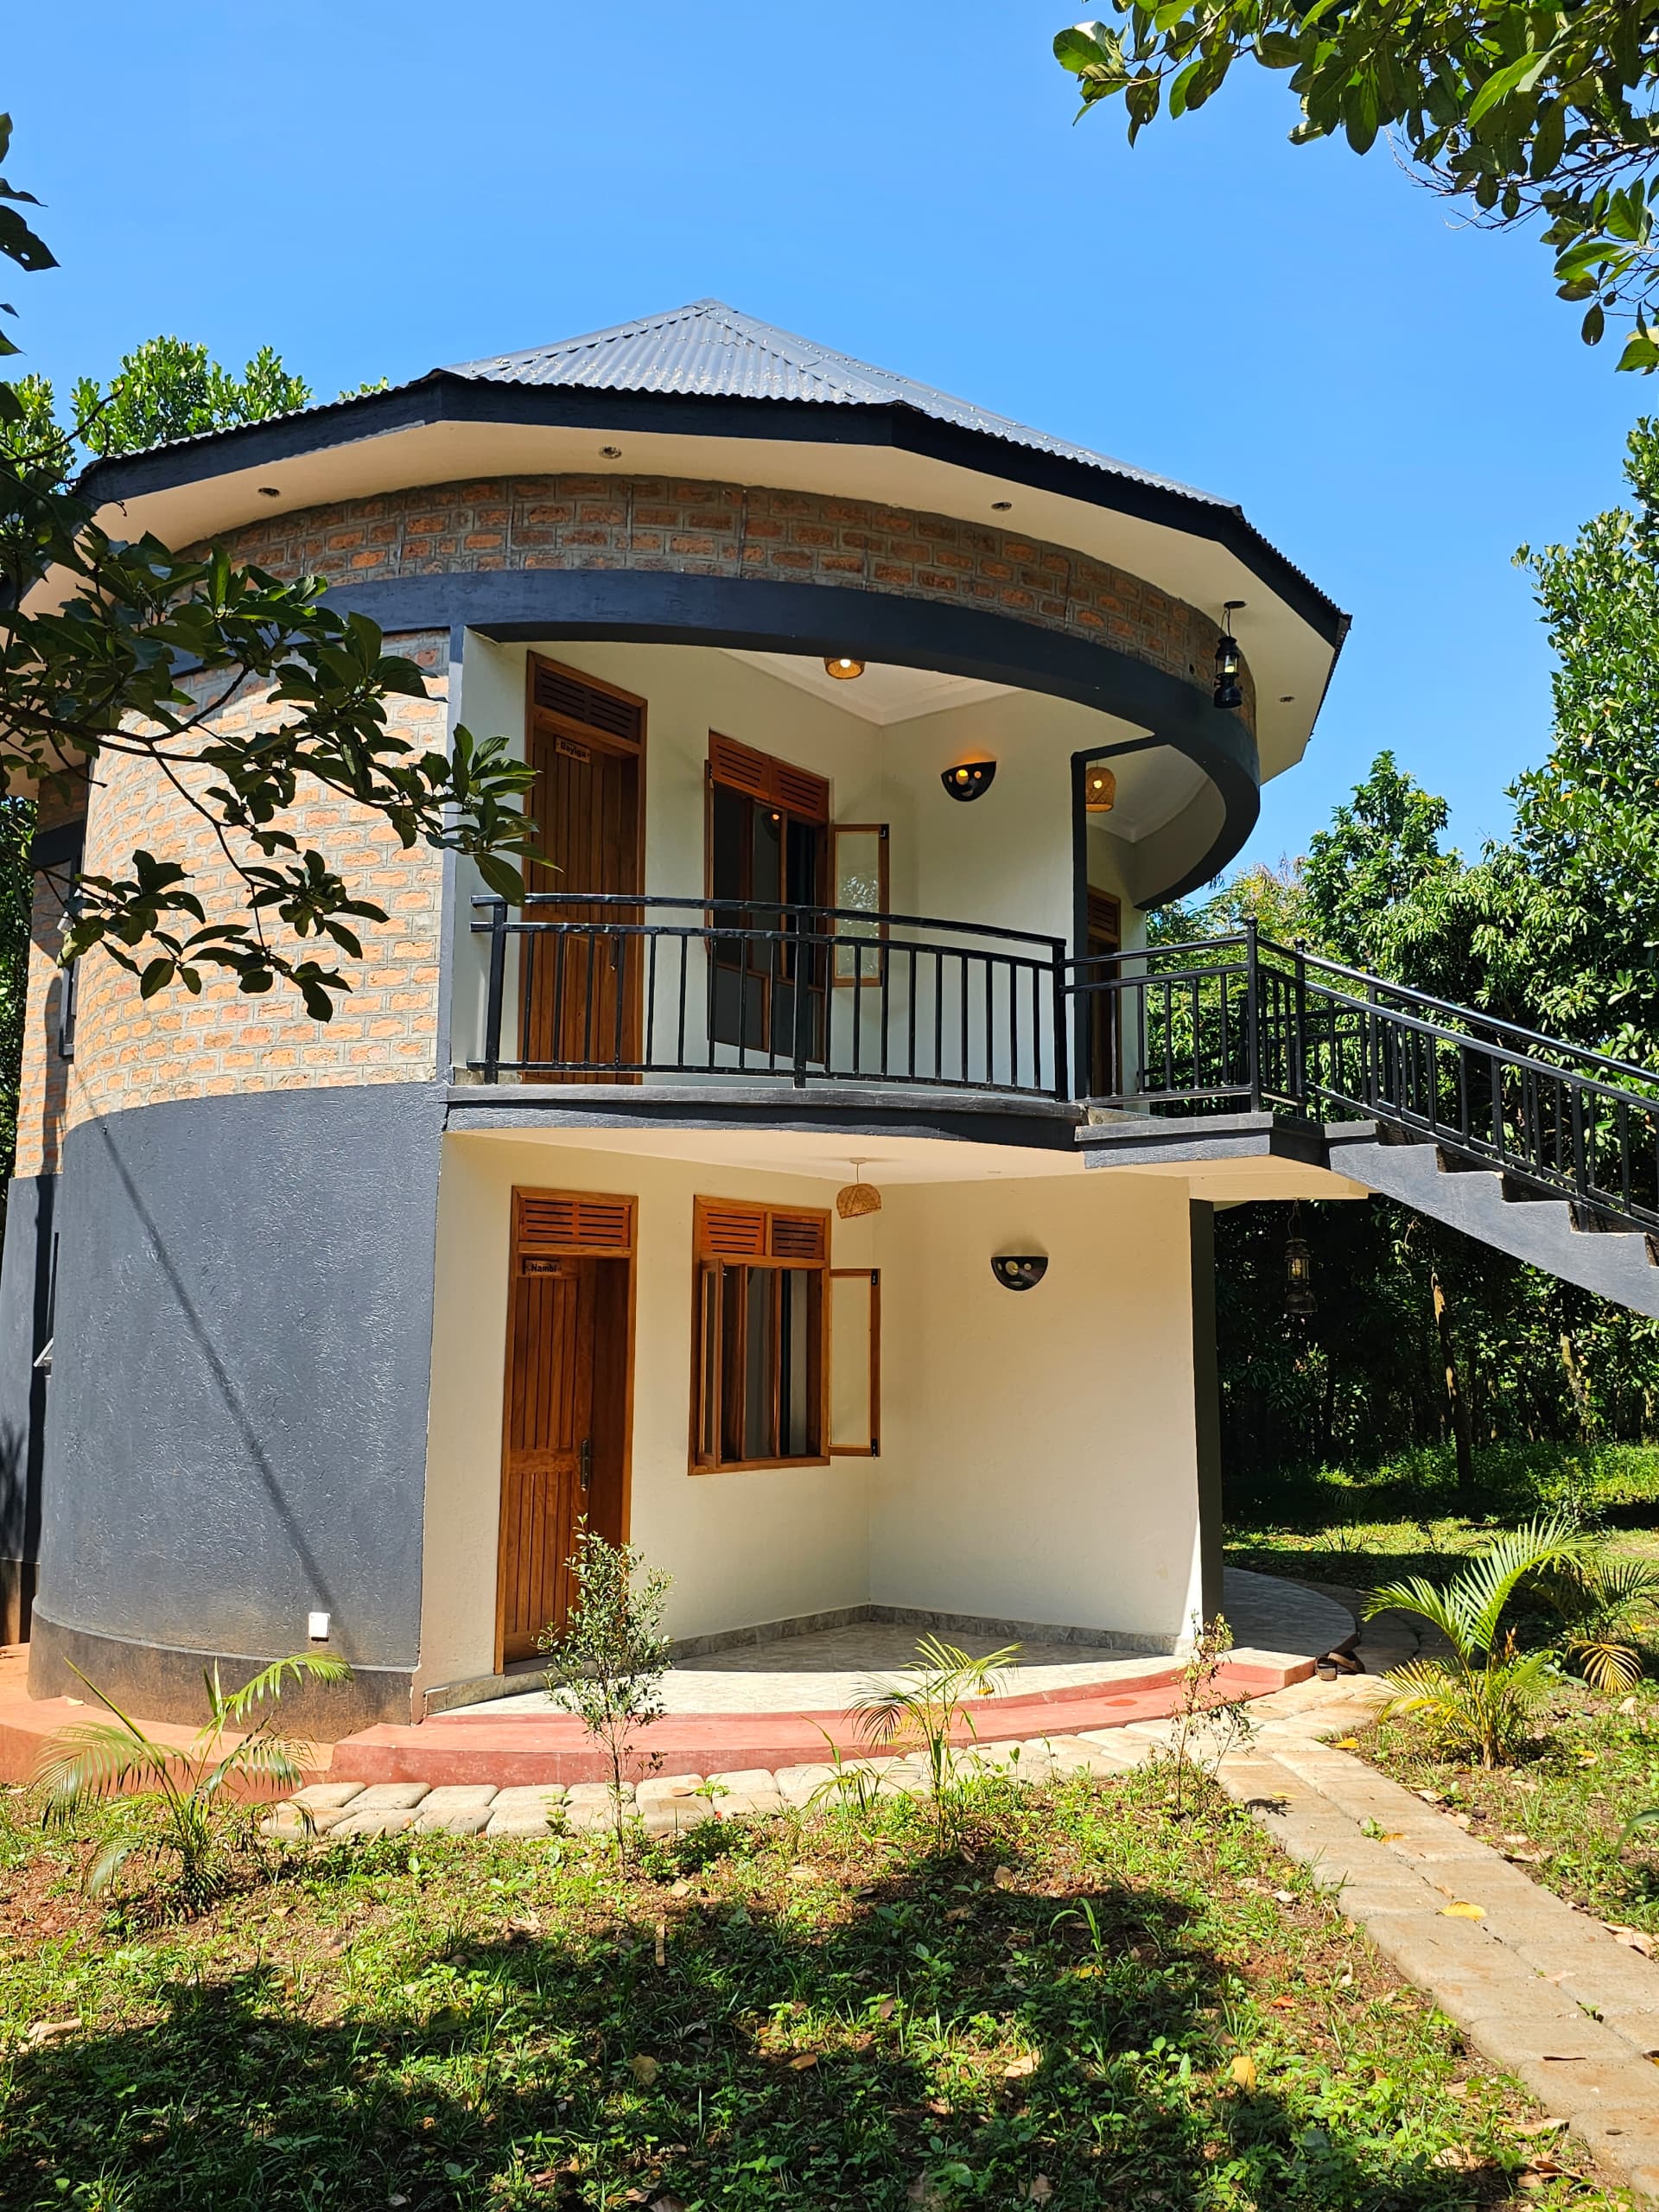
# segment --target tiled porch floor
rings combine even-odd
[[[874,1679],[888,1677],[912,1662],[918,1629],[907,1625],[868,1621],[809,1635],[780,1638],[678,1662],[664,1679],[664,1700],[670,1714],[841,1712]],[[1313,1658],[1350,1634],[1353,1618],[1337,1603],[1299,1585],[1230,1567],[1224,1579],[1223,1605],[1237,1647]],[[1080,1685],[1141,1680],[1160,1663],[1157,1655],[1033,1641],[1022,1643],[1018,1663],[1004,1680],[1007,1691],[1028,1695]],[[464,1709],[497,1716],[545,1714],[553,1708],[540,1688]],[[1001,1638],[948,1630],[940,1635],[979,1656],[998,1648]]]

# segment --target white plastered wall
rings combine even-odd
[[[880,727],[729,655],[712,648],[554,641],[548,656],[646,698],[645,891],[696,900],[705,890],[705,767],[710,729],[829,778],[835,821],[888,823],[891,911],[1070,938],[1073,928],[1071,754],[1083,747],[1134,735],[1128,726],[1068,702],[1021,691]],[[477,739],[504,733],[523,748],[527,646],[498,645],[468,632],[461,674],[459,715]],[[482,941],[469,938],[467,899],[482,886],[465,862],[456,869],[458,939],[452,1014],[453,1058],[461,1062],[480,1051],[484,966]],[[1090,835],[1090,882],[1123,899],[1127,943],[1139,924],[1123,885],[1121,842],[1096,827]],[[997,781],[983,798],[966,805],[947,797],[939,780],[947,767],[986,754],[998,761]]]
[[[872,1602],[1109,1630],[1166,1645],[1184,1632],[1199,1600],[1199,1541],[1190,1236],[1185,1188],[1129,1176],[1088,1174],[1077,1178],[898,1187],[887,1195],[880,1221],[884,1309],[883,1456],[872,1490]],[[1033,1290],[1012,1293],[995,1281],[988,1262],[995,1254],[1046,1255],[1048,1272]]]
[[[879,1459],[836,1459],[828,1466],[695,1477],[689,1472],[693,1196],[700,1194],[829,1206],[836,1185],[821,1179],[598,1148],[544,1138],[453,1135],[446,1139],[440,1198],[436,1315],[429,1427],[421,1681],[423,1687],[487,1673],[493,1664],[511,1190],[515,1184],[626,1193],[639,1199],[630,1535],[671,1578],[670,1633],[691,1637],[871,1603],[1112,1631],[1167,1649],[1198,1604],[1198,1515],[1187,1197],[1179,1185],[1114,1174],[887,1185],[880,1215],[834,1229],[833,1264],[882,1269],[882,1447]],[[1000,1288],[988,1262],[1007,1250],[1049,1255],[1046,1280],[1029,1294]]]

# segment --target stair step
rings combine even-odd
[[[1500,1173],[1497,1163],[1453,1151],[1438,1142],[1435,1147],[1437,1166],[1440,1172],[1449,1173],[1478,1173],[1493,1174]]]
[[[1586,1234],[1641,1235],[1646,1234],[1642,1224],[1627,1217],[1608,1215],[1593,1207],[1573,1200],[1570,1204],[1571,1225],[1575,1231]]]
[[[1500,1194],[1504,1201],[1510,1203],[1563,1203],[1563,1193],[1526,1181],[1506,1171],[1500,1176]]]

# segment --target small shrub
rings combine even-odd
[[[210,1715],[188,1750],[156,1741],[76,1669],[73,1670],[114,1719],[71,1724],[48,1740],[36,1763],[33,1781],[44,1790],[44,1826],[67,1826],[92,1804],[111,1805],[116,1816],[114,1832],[98,1853],[84,1878],[88,1893],[103,1894],[135,1858],[172,1866],[176,1898],[188,1911],[199,1911],[226,1886],[238,1855],[254,1843],[259,1821],[271,1811],[271,1792],[290,1793],[302,1783],[311,1748],[278,1732],[276,1707],[286,1686],[302,1680],[344,1682],[351,1669],[337,1658],[299,1653],[273,1663],[232,1695],[224,1694],[217,1665],[204,1675]],[[249,1731],[227,1749],[225,1737],[245,1726]],[[238,1786],[260,1793],[255,1799],[236,1795]]]
[[[661,1682],[670,1663],[671,1648],[661,1625],[671,1578],[664,1572],[647,1567],[642,1553],[631,1544],[613,1545],[583,1524],[569,1566],[575,1586],[564,1630],[544,1631],[539,1644],[550,1655],[544,1678],[550,1697],[575,1715],[604,1751],[610,1769],[612,1802],[619,1852],[627,1853],[624,1786],[633,1738],[664,1714]]]
[[[1546,1695],[1556,1654],[1548,1647],[1522,1652],[1503,1618],[1519,1592],[1549,1574],[1578,1573],[1594,1554],[1595,1541],[1565,1514],[1537,1519],[1493,1540],[1441,1588],[1418,1575],[1375,1590],[1366,1605],[1367,1618],[1391,1610],[1408,1612],[1431,1624],[1453,1648],[1452,1660],[1419,1657],[1384,1679],[1393,1694],[1386,1712],[1418,1713],[1446,1751],[1473,1751],[1487,1770],[1506,1763],[1519,1747]]]
[[[899,1754],[918,1748],[925,1756],[929,1773],[930,1806],[939,1849],[946,1848],[958,1824],[963,1790],[951,1738],[960,1726],[976,1740],[976,1729],[963,1700],[995,1694],[1000,1689],[1004,1672],[1016,1663],[1020,1646],[1009,1645],[979,1659],[930,1635],[918,1640],[916,1666],[907,1671],[908,1680],[896,1685],[873,1684],[855,1699],[849,1712],[869,1745]],[[839,1772],[829,1787],[837,1787],[842,1779]]]
[[[1183,1815],[1187,1769],[1192,1764],[1212,1777],[1222,1758],[1233,1751],[1247,1748],[1256,1732],[1244,1694],[1229,1695],[1219,1679],[1235,1643],[1232,1630],[1222,1614],[1205,1623],[1194,1615],[1192,1643],[1183,1669],[1180,1698],[1175,1715],[1171,1749],[1173,1763],[1173,1811],[1178,1818]]]

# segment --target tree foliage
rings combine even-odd
[[[1300,112],[1290,137],[1297,143],[1339,136],[1363,155],[1386,132],[1421,180],[1471,206],[1478,219],[1501,226],[1535,222],[1553,252],[1559,296],[1582,305],[1586,342],[1599,343],[1611,312],[1634,320],[1618,365],[1649,372],[1659,364],[1659,340],[1648,323],[1659,278],[1653,235],[1654,203],[1659,196],[1659,10],[1647,0],[1590,0],[1570,6],[1498,0],[1419,0],[1408,9],[1394,0],[1111,0],[1118,22],[1084,21],[1057,34],[1055,57],[1077,79],[1084,111],[1121,98],[1131,142],[1162,111],[1174,118],[1202,108],[1242,60],[1286,74]]]
[[[1514,831],[1471,860],[1443,842],[1447,809],[1383,753],[1300,861],[1248,870],[1206,896],[1154,917],[1153,936],[1167,943],[1231,933],[1251,914],[1266,932],[1427,993],[1659,1069],[1659,424],[1643,420],[1630,435],[1626,467],[1635,500],[1588,521],[1568,544],[1522,550],[1555,657],[1553,735],[1545,758],[1513,785]],[[1383,1199],[1304,1206],[1302,1222],[1321,1295],[1309,1319],[1284,1313],[1285,1207],[1237,1207],[1217,1219],[1218,1309],[1227,1465],[1247,1487],[1281,1466],[1378,1459],[1449,1437],[1456,1402],[1476,1443],[1643,1438],[1659,1431],[1659,1326]]]
[[[517,860],[534,835],[521,803],[531,772],[509,755],[506,739],[456,729],[448,749],[423,748],[400,731],[388,702],[427,695],[420,668],[385,646],[374,622],[327,605],[324,577],[282,580],[213,546],[176,552],[153,535],[126,542],[107,532],[76,480],[77,456],[246,420],[309,395],[267,347],[238,379],[207,359],[205,349],[161,338],[128,355],[107,393],[79,384],[74,423],[55,423],[50,389],[36,378],[0,386],[0,776],[68,801],[82,800],[101,760],[133,761],[208,828],[233,889],[210,912],[192,870],[169,854],[137,849],[118,871],[79,879],[66,958],[99,945],[137,977],[146,997],[177,983],[199,993],[207,969],[230,970],[245,994],[291,987],[314,1018],[325,1021],[350,981],[334,961],[361,957],[360,925],[388,919],[385,911],[297,833],[295,811],[313,792],[328,791],[381,818],[405,849],[419,842],[472,855],[490,887],[514,900],[523,894]],[[19,211],[33,196],[0,181],[0,253],[27,273],[54,266],[53,256]],[[250,692],[265,704],[246,728],[226,727],[219,710]],[[10,119],[0,117],[0,158],[10,143]]]

